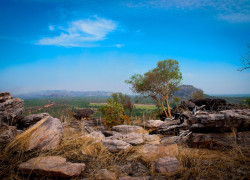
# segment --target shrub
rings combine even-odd
[[[104,125],[109,127],[113,127],[113,126],[122,124],[126,121],[128,121],[128,117],[125,113],[123,106],[118,102],[115,101],[111,99],[109,99],[108,102],[108,104],[99,108],[99,112],[100,110],[104,115]]]

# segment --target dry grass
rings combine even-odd
[[[71,162],[80,162],[86,164],[86,170],[80,177],[87,177],[90,179],[95,179],[97,174],[100,169],[107,169],[117,174],[117,176],[131,175],[136,176],[150,176],[154,179],[234,179],[248,179],[250,170],[250,161],[248,152],[250,152],[249,147],[244,154],[238,146],[232,149],[214,150],[189,148],[184,146],[179,146],[179,152],[178,157],[180,165],[180,171],[175,174],[161,174],[154,172],[154,163],[141,161],[141,157],[135,156],[141,146],[134,147],[124,152],[116,154],[111,153],[100,143],[95,142],[93,138],[86,137],[84,132],[68,131],[66,127],[63,136],[62,142],[56,149],[47,151],[37,152],[25,152],[27,145],[27,139],[30,135],[38,126],[37,126],[16,137],[14,141],[9,144],[0,155],[0,177],[8,179],[26,179],[29,177],[21,175],[16,168],[20,163],[24,162],[33,157],[55,155],[64,157]]]

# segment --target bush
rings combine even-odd
[[[99,112],[100,111],[103,113],[104,117],[104,125],[110,127],[114,127],[112,126],[123,124],[124,122],[129,120],[127,115],[126,115],[123,107],[120,103],[115,101],[111,99],[109,99],[108,102],[108,104],[99,108]]]

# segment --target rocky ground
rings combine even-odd
[[[1,150],[0,159],[0,179],[94,179],[111,180],[115,179],[126,180],[169,179],[248,179],[250,170],[250,109],[227,104],[222,100],[205,99],[184,101],[173,112],[175,119],[154,120],[150,120],[137,125],[119,125],[109,129],[99,126],[100,122],[96,120],[78,120],[62,122],[46,113],[31,115],[23,117],[24,108],[23,101],[17,98],[13,98],[9,93],[0,93],[0,146]]]

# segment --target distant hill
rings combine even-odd
[[[35,92],[20,94],[14,96],[23,99],[44,98],[63,97],[105,97],[109,96],[114,92],[102,91],[77,91],[59,90],[42,90],[44,91],[39,91]],[[183,101],[183,99],[187,99],[191,98],[193,93],[201,89],[198,89],[191,85],[182,85],[180,88],[174,95],[180,97]]]
[[[187,99],[193,98],[192,97],[192,95],[193,93],[198,91],[202,89],[199,89],[191,85],[182,85],[179,90],[174,93],[174,96],[176,96],[182,99],[182,100]]]
[[[41,91],[35,92],[27,93],[15,95],[15,97],[18,97],[24,99],[38,98],[55,97],[91,97],[89,96],[100,97],[109,96],[113,93],[112,92],[102,91],[76,91],[58,90],[43,90],[45,91]]]

